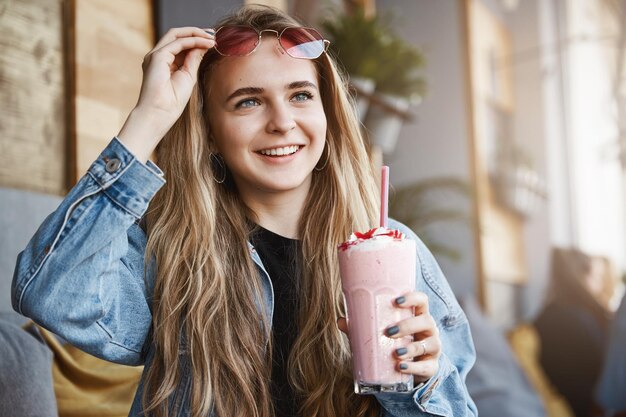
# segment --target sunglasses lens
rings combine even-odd
[[[306,58],[310,59],[319,57],[325,51],[325,44],[322,36],[316,29],[296,27],[284,29],[280,37],[280,42],[285,51],[291,56],[297,58]]]
[[[221,54],[227,56],[243,56],[252,52],[256,47],[259,41],[259,35],[253,28],[245,26],[226,26],[221,28],[216,32],[215,37],[216,44],[215,49]]]

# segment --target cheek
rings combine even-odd
[[[320,108],[311,113],[307,119],[307,123],[311,131],[314,135],[316,139],[320,139],[325,142],[327,126],[327,120],[323,109],[320,105]]]
[[[237,149],[238,147],[247,145],[249,141],[248,139],[251,135],[251,130],[252,126],[250,123],[232,122],[227,118],[223,118],[221,123],[215,127],[213,131],[214,139],[218,148],[222,153]]]

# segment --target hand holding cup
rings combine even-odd
[[[429,313],[428,298],[424,292],[410,292],[396,299],[395,303],[400,308],[414,309],[414,316],[399,322],[386,329],[387,336],[391,338],[401,338],[408,335],[413,335],[414,341],[406,347],[396,349],[395,354],[398,361],[397,367],[400,372],[414,375],[415,384],[426,381],[436,374],[439,367],[438,360],[441,353],[441,342],[435,320]]]
[[[394,358],[397,362],[397,370],[402,373],[412,374],[416,385],[433,377],[437,372],[439,368],[438,360],[441,354],[442,345],[439,336],[439,331],[433,318],[430,314],[428,308],[428,296],[422,292],[410,292],[395,299],[396,308],[414,308],[415,316],[401,321],[387,328],[385,334],[392,339],[402,338],[408,335],[413,335],[414,341],[406,347],[395,349]],[[348,335],[347,319],[340,317],[337,323],[340,330]]]

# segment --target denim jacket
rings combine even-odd
[[[58,207],[43,223],[18,258],[12,285],[12,301],[14,309],[88,353],[107,360],[128,365],[144,365],[149,368],[153,352],[149,331],[151,326],[151,300],[156,272],[153,264],[144,269],[144,257],[147,238],[139,223],[151,199],[165,182],[162,171],[152,163],[141,164],[115,137]],[[425,292],[429,297],[430,312],[438,323],[443,347],[438,374],[408,394],[376,394],[386,417],[421,416],[473,416],[478,414],[465,385],[465,378],[476,357],[467,320],[430,252],[407,227],[392,221],[389,227],[398,228],[418,243],[417,290]],[[250,254],[257,266],[263,283],[264,301],[273,312],[273,292],[270,280],[255,249],[250,244]],[[186,376],[174,394],[173,403],[180,402],[184,405],[177,416],[188,416],[189,366],[184,364]],[[143,384],[143,376],[129,416],[136,417],[142,416],[140,400]]]

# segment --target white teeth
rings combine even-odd
[[[288,146],[279,148],[265,149],[260,151],[261,154],[275,156],[279,156],[292,154],[296,152],[299,148],[299,146],[295,145],[293,146]]]

